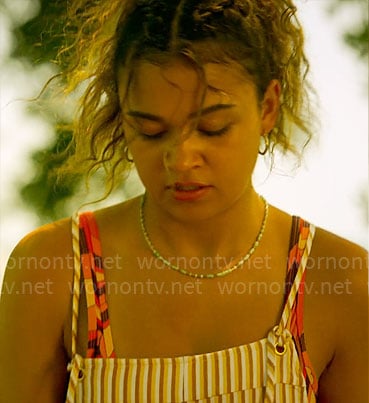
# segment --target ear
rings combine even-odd
[[[262,110],[261,112],[262,124],[263,133],[268,133],[274,128],[279,112],[280,102],[281,86],[279,81],[273,78],[270,82],[264,94],[261,106]]]

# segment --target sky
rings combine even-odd
[[[259,161],[254,182],[255,186],[271,203],[292,214],[300,215],[317,225],[364,246],[368,247],[368,210],[362,199],[368,188],[368,97],[367,66],[356,58],[356,54],[342,42],[341,35],[344,29],[357,20],[357,13],[349,8],[333,17],[325,12],[331,0],[297,0],[298,14],[306,33],[306,51],[311,64],[313,84],[319,94],[321,127],[318,134],[320,139],[309,151],[301,168],[294,174],[288,171],[270,174],[264,160]],[[35,71],[15,61],[9,62],[8,57],[14,42],[10,34],[10,23],[0,11],[0,203],[0,283],[9,253],[22,237],[37,226],[37,217],[23,206],[17,192],[17,183],[26,182],[32,177],[32,166],[29,160],[29,153],[50,142],[50,129],[40,116],[26,114],[27,102],[21,100],[35,95],[52,72],[48,66],[42,66]],[[12,4],[12,10],[22,18],[35,12],[32,0],[15,0]]]

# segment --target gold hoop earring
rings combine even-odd
[[[124,155],[127,162],[131,163],[135,162],[134,161],[130,153],[128,146],[125,146],[124,149]]]
[[[265,155],[269,149],[270,146],[269,135],[270,134],[266,133],[261,136],[261,137],[264,141],[264,147],[262,151],[261,152],[260,147],[258,153],[260,155]]]

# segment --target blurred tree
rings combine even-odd
[[[59,122],[55,121],[55,110],[52,106],[52,99],[50,99],[50,108],[44,113],[45,117],[55,124],[54,139],[49,146],[37,151],[31,156],[36,174],[30,183],[21,186],[20,193],[27,206],[38,214],[40,221],[53,220],[70,213],[65,207],[66,201],[74,195],[81,182],[81,177],[76,177],[68,180],[63,183],[58,183],[52,172],[54,168],[63,163],[65,155],[61,154],[67,147],[71,139],[71,134],[65,131],[57,128]],[[29,62],[33,65],[54,62],[58,51],[63,42],[63,32],[66,26],[63,16],[68,0],[40,0],[38,14],[24,23],[14,28],[14,35],[16,39],[16,44],[12,57]],[[362,59],[368,56],[368,5],[367,0],[352,0],[348,1],[336,0],[331,0],[329,12],[335,12],[346,7],[356,7],[361,10],[361,20],[347,32],[345,32],[343,37],[346,43],[355,50]]]
[[[360,20],[355,20],[351,27],[343,33],[343,39],[348,46],[355,50],[359,57],[363,59],[367,59],[368,55],[368,0],[352,0],[348,1],[336,0],[331,0],[333,1],[329,4],[328,11],[333,14],[344,10],[349,7],[356,8],[360,16]]]
[[[11,56],[20,59],[25,59],[33,64],[49,63],[55,60],[59,49],[63,43],[63,33],[65,25],[64,15],[68,0],[32,0],[39,4],[39,11],[37,15],[20,26],[15,26],[14,33],[16,41],[16,45]]]
[[[366,20],[363,20],[361,25],[353,32],[345,32],[344,38],[347,44],[353,48],[358,52],[359,56],[363,58],[368,57],[368,20],[366,16]]]
[[[332,3],[328,6],[328,11],[333,14],[344,11],[347,7],[355,7],[360,15],[360,19],[355,21],[355,26],[353,23],[351,28],[343,33],[343,39],[346,44],[353,49],[361,60],[368,66],[368,40],[369,36],[368,29],[368,0],[352,0],[348,1],[336,0],[332,0]],[[366,184],[360,191],[357,197],[358,201],[357,203],[361,211],[365,223],[369,223],[368,196],[368,190]]]
[[[41,150],[34,152],[31,156],[32,161],[35,168],[35,175],[31,182],[21,186],[20,193],[24,202],[33,209],[39,216],[40,222],[57,220],[56,219],[69,213],[66,209],[65,201],[74,195],[82,179],[77,176],[65,178],[62,182],[58,181],[54,173],[55,169],[63,163],[66,157],[64,153],[71,140],[71,133],[60,129],[55,131],[55,138],[51,145]]]
[[[29,113],[39,113],[42,108],[42,117],[52,123],[55,132],[49,134],[52,139],[44,148],[36,151],[30,156],[35,174],[30,183],[20,183],[20,194],[27,207],[36,213],[41,223],[59,218],[70,213],[67,209],[66,201],[74,195],[81,182],[81,177],[68,178],[62,182],[58,181],[54,170],[63,163],[67,157],[66,150],[72,139],[72,134],[65,129],[67,122],[61,119],[71,120],[64,108],[63,112],[64,116],[60,117],[60,106],[47,90],[37,102],[29,102]],[[34,67],[47,63],[51,63],[60,68],[55,62],[59,49],[64,43],[65,20],[63,18],[67,4],[67,0],[32,0],[36,3],[40,3],[37,15],[20,25],[14,24],[13,33],[16,43],[10,56]]]

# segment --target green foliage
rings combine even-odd
[[[21,186],[20,191],[21,196],[29,208],[37,213],[40,218],[40,222],[56,219],[70,213],[66,208],[66,201],[75,194],[81,182],[81,177],[68,178],[61,182],[57,181],[54,170],[58,166],[63,163],[66,157],[65,150],[71,139],[71,133],[56,128],[54,132],[54,139],[51,145],[35,152],[30,157],[33,163],[35,175],[31,182]],[[67,6],[68,0],[40,0],[40,7],[38,15],[14,29],[16,45],[11,57],[27,61],[34,65],[56,61],[58,51],[63,44],[63,33],[66,28],[66,22],[62,17]],[[350,32],[346,32],[343,37],[347,44],[353,48],[363,58],[368,57],[368,23],[367,0],[354,0],[348,1],[332,0],[331,12],[346,7],[362,7],[361,21],[355,24]],[[44,114],[45,118],[52,122],[56,122],[52,106]],[[49,99],[50,105],[53,99]]]
[[[53,101],[49,94],[45,94],[46,99],[41,102],[49,107],[43,109],[42,117],[54,123],[55,129],[49,135],[53,138],[50,145],[34,152],[30,156],[35,174],[31,181],[26,184],[20,184],[20,195],[25,204],[38,215],[40,223],[56,219],[71,213],[67,210],[66,201],[75,194],[81,182],[81,177],[75,176],[58,180],[55,171],[57,167],[63,164],[67,157],[66,149],[71,140],[71,133],[59,128],[61,124],[55,117],[55,105],[53,108]],[[36,16],[19,26],[15,26],[13,33],[16,40],[16,45],[10,57],[29,62],[34,66],[55,61],[59,50],[64,43],[65,21],[62,17],[67,6],[67,0],[41,0],[39,12]],[[31,101],[29,110],[32,114],[37,111]]]
[[[65,28],[65,21],[62,17],[67,6],[67,0],[41,0],[39,14],[22,25],[15,28],[14,33],[16,41],[16,46],[11,57],[25,59],[33,64],[48,63],[56,59],[58,51],[63,43],[63,32]]]
[[[76,175],[60,181],[55,172],[56,168],[63,164],[68,154],[67,149],[71,139],[71,133],[63,130],[58,130],[56,134],[56,138],[52,145],[46,148],[39,150],[32,154],[31,158],[36,171],[34,177],[31,182],[21,187],[20,193],[25,203],[35,211],[42,221],[52,221],[71,213],[66,208],[65,202],[74,195],[81,181],[81,176]]]
[[[331,0],[327,11],[333,14],[340,12],[343,12],[350,7],[352,9],[357,9],[360,16],[359,20],[355,20],[352,24],[352,27],[343,33],[342,37],[345,43],[355,51],[360,58],[364,59],[368,58],[368,0],[352,0],[348,1],[336,0]]]
[[[344,35],[344,40],[351,48],[355,49],[358,54],[361,58],[368,58],[368,39],[369,35],[368,30],[368,20],[365,21],[363,21],[360,27],[353,32],[346,32]]]

